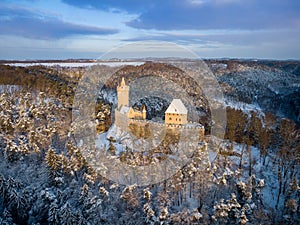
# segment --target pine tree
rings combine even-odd
[[[161,207],[159,218],[158,216],[159,220],[160,222],[161,220],[161,224],[168,224],[167,219],[168,221],[168,216],[169,214],[168,209],[167,207],[163,207],[162,209]]]
[[[46,162],[48,167],[52,170],[55,171],[57,170],[60,164],[58,155],[56,154],[52,148],[50,148],[47,153],[45,159]]]
[[[71,206],[69,202],[67,202],[60,208],[59,212],[61,225],[71,225],[78,224],[78,222],[75,214],[72,210]]]
[[[60,219],[59,215],[58,206],[56,202],[52,202],[49,209],[48,213],[48,217],[47,222],[48,220],[49,225],[59,225],[60,223]]]
[[[87,184],[84,184],[81,189],[80,198],[79,197],[79,202],[84,205],[88,202],[89,188]]]
[[[114,137],[110,137],[109,139],[108,137],[109,142],[109,146],[108,151],[111,155],[116,155],[116,150],[114,145],[115,141],[113,138]]]
[[[15,225],[15,222],[14,224],[13,219],[11,213],[5,208],[2,215],[2,219],[0,216],[0,224],[3,225]]]
[[[265,161],[266,157],[268,154],[268,148],[270,144],[270,133],[268,129],[266,128],[262,128],[259,134],[259,141],[260,157],[264,158],[263,159],[263,165],[265,165]]]
[[[145,222],[148,224],[152,225],[153,224],[157,221],[157,218],[155,217],[155,213],[153,209],[151,207],[150,203],[146,203],[143,208],[145,215],[146,213],[146,218]]]

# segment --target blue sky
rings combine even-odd
[[[98,58],[104,53],[123,45],[140,41],[164,41],[178,44],[196,53],[202,58],[221,58],[225,57],[236,58],[300,59],[300,0],[294,0],[50,0],[1,0],[0,5],[0,59],[53,59],[76,58]]]

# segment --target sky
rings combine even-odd
[[[50,0],[0,0],[0,59],[24,60],[37,59],[101,58],[104,53],[113,51],[117,53],[120,46],[130,46],[131,55],[148,57],[147,51],[135,49],[134,44],[152,41],[160,43],[158,48],[163,51],[162,43],[171,43],[193,52],[200,58],[246,58],[269,59],[300,59],[300,0],[295,0]]]

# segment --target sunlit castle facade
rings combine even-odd
[[[128,85],[126,85],[124,77],[123,76],[121,83],[117,88],[118,106],[117,111],[122,114],[127,116],[128,120],[129,119],[146,120],[146,110],[145,106],[142,107],[142,111],[137,110],[132,108],[133,107],[129,107],[129,91],[130,89]],[[118,120],[118,118],[115,119]]]
[[[115,124],[125,130],[130,129],[129,126],[134,124],[140,126],[147,126],[147,124],[151,124],[157,126],[157,129],[161,129],[165,128],[174,129],[178,128],[181,129],[187,129],[193,132],[199,133],[200,137],[204,137],[204,128],[201,124],[192,122],[188,122],[188,111],[180,99],[173,99],[171,103],[165,112],[165,123],[154,122],[150,120],[146,120],[147,115],[147,111],[145,106],[142,107],[142,110],[136,110],[129,106],[129,95],[130,87],[126,83],[123,77],[120,84],[117,88],[118,106],[115,110]]]
[[[126,83],[124,77],[122,77],[122,80],[120,84],[117,88],[118,102],[118,106],[117,111],[122,114],[127,116],[128,119],[145,120],[146,120],[147,114],[146,108],[147,107],[143,106],[141,111],[134,109],[133,108],[129,106],[129,87]],[[180,99],[173,99],[173,100],[169,106],[165,113],[165,124],[169,124],[182,125],[187,124],[187,116],[188,112],[186,108]]]
[[[180,99],[173,99],[173,100],[165,112],[165,123],[168,124],[172,124],[183,125],[187,124],[187,117],[188,111]]]
[[[118,107],[119,111],[120,110],[122,106],[129,106],[129,87],[130,86],[126,85],[124,77],[123,76],[121,83],[117,88]]]

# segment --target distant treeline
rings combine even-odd
[[[23,90],[30,91],[28,90],[35,91],[40,92],[40,91],[44,92],[48,94],[53,94],[57,96],[62,95],[66,95],[71,97],[75,94],[73,90],[76,84],[76,83],[69,80],[64,76],[54,69],[48,68],[42,66],[22,67],[14,67],[6,65],[0,65],[0,85],[20,85]]]

